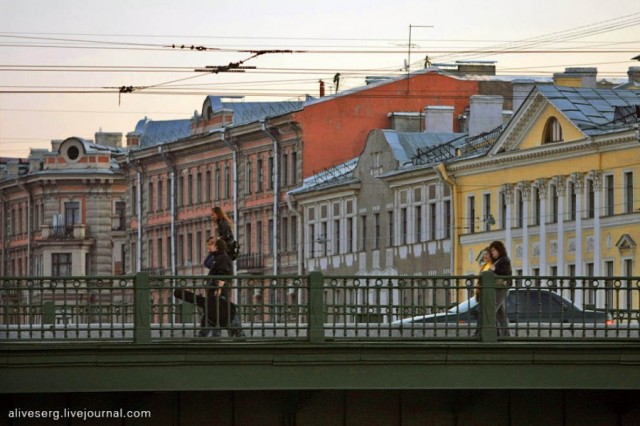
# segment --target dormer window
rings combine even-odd
[[[542,139],[543,144],[549,143],[562,142],[562,129],[560,124],[558,120],[554,117],[550,117],[547,121],[544,129],[543,136],[543,141]]]

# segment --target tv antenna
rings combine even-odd
[[[412,37],[412,29],[415,28],[433,28],[433,26],[417,25],[411,25],[410,23],[409,27],[408,50],[408,55],[407,60],[405,65],[407,73],[407,93],[409,93],[409,82],[411,62]]]

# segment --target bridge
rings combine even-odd
[[[146,274],[106,277],[1,277],[0,334],[2,409],[52,406],[150,409],[157,424],[368,424],[424,424],[419,420],[430,419],[436,424],[475,423],[479,415],[489,424],[516,423],[519,418],[554,424],[570,421],[585,424],[634,424],[640,414],[636,403],[640,388],[639,277],[512,277],[509,291],[509,335],[500,335],[494,313],[496,291],[501,291],[492,273],[484,273],[477,307],[472,296],[478,277],[325,276],[317,272],[302,276],[251,276],[217,277],[232,284],[244,336],[236,337],[223,326],[219,337],[200,337],[201,311],[175,297],[176,290],[205,294],[212,276],[159,276]],[[228,317],[215,317],[223,324],[232,319]]]

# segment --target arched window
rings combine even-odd
[[[558,142],[562,141],[562,129],[560,124],[558,120],[554,117],[550,117],[546,122],[543,134],[543,141],[542,139],[543,144],[550,143]]]

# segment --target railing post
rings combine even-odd
[[[138,272],[135,277],[134,282],[134,306],[135,310],[134,321],[134,343],[147,343],[151,341],[150,313],[151,313],[150,298],[150,283],[149,274],[145,272]]]
[[[494,343],[497,342],[496,315],[495,316],[496,294],[496,289],[495,274],[489,270],[481,274],[480,301],[479,317],[480,325],[480,342]]]
[[[321,343],[325,341],[323,307],[324,303],[323,298],[323,277],[321,272],[316,271],[309,274],[309,302],[308,329],[309,343]]]

